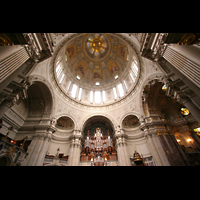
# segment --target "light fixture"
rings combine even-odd
[[[180,143],[180,141],[181,140],[177,139],[177,142]]]
[[[189,139],[186,141],[190,142],[193,140]]]
[[[200,132],[200,127],[193,129],[195,132]]]
[[[165,86],[164,84],[162,87],[162,90],[166,90],[167,88],[166,84]]]
[[[186,116],[189,115],[190,112],[189,111],[187,108],[181,108],[181,114]]]
[[[200,136],[200,127],[196,128],[192,130],[197,133],[198,136]]]

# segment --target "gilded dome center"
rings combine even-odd
[[[104,35],[102,34],[94,33],[96,34],[92,34],[87,37],[86,42],[86,47],[87,55],[91,58],[97,60],[102,59],[100,58],[104,58],[108,51],[108,42]]]

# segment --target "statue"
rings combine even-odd
[[[59,158],[59,154],[60,148],[59,149],[58,147],[57,152],[55,156],[55,158]]]

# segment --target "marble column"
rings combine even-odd
[[[128,144],[124,143],[124,150],[126,161],[126,166],[131,166],[130,159],[128,153],[127,145]]]
[[[72,157],[72,161],[71,166],[75,166],[76,160],[77,148],[77,144],[74,144],[74,149]]]
[[[121,166],[130,166],[130,159],[129,159],[127,147],[124,135],[123,134],[122,132],[121,134],[117,136],[116,141],[117,152],[119,164]]]
[[[118,142],[116,145],[117,154],[118,158],[119,166],[122,166],[123,160],[122,162],[122,157],[121,153],[122,153],[120,144]]]
[[[49,145],[49,143],[52,137],[52,133],[49,131],[44,137],[44,141],[42,147],[40,151],[35,165],[38,166],[42,166],[44,161],[44,159],[47,149]]]
[[[73,141],[71,141],[70,147],[69,158],[68,156],[68,161],[67,165],[70,166],[71,166],[73,156],[74,146]]]
[[[130,166],[130,160],[128,155],[128,151],[126,141],[126,139],[124,135],[124,130],[122,129],[120,129],[120,131],[123,137],[122,138],[122,150],[124,158],[124,163],[126,166]]]
[[[37,141],[38,135],[36,134],[32,136],[32,140],[29,146],[28,147],[28,151],[27,149],[28,157],[27,155],[25,162],[24,160],[23,166],[26,166],[28,164],[31,157],[35,148]]]
[[[159,136],[158,136],[161,143],[165,152],[169,162],[171,166],[177,166],[179,165],[176,159],[174,159],[174,157],[165,139],[163,135],[161,134],[163,133],[159,133]]]
[[[36,162],[38,157],[44,141],[44,137],[46,133],[46,130],[45,132],[35,133],[38,135],[34,150],[33,151],[28,163],[27,162],[27,166],[35,166]]]
[[[147,129],[145,129],[144,132],[145,136],[147,140],[147,143],[150,149],[150,151],[153,157],[154,163],[155,161],[156,166],[163,166],[162,162],[157,149],[156,148],[153,141],[152,140],[152,135],[150,134],[149,133]]]
[[[166,156],[165,152],[159,139],[159,137],[156,133],[156,130],[151,130],[152,140],[158,152],[158,153],[163,165],[166,166],[170,166],[170,164]]]
[[[80,131],[78,130],[74,130],[71,137],[71,141],[70,150],[68,162],[68,166],[78,166],[80,161],[80,154],[81,144],[81,140],[82,136]]]

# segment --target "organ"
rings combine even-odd
[[[117,160],[117,155],[114,145],[113,147],[113,143],[111,135],[109,130],[107,130],[107,136],[104,136],[101,130],[102,129],[98,127],[94,133],[94,135],[92,136],[90,136],[90,131],[88,130],[86,138],[85,136],[84,145],[82,149],[80,161],[89,161],[94,162],[94,166],[103,166],[105,161],[110,160]]]

